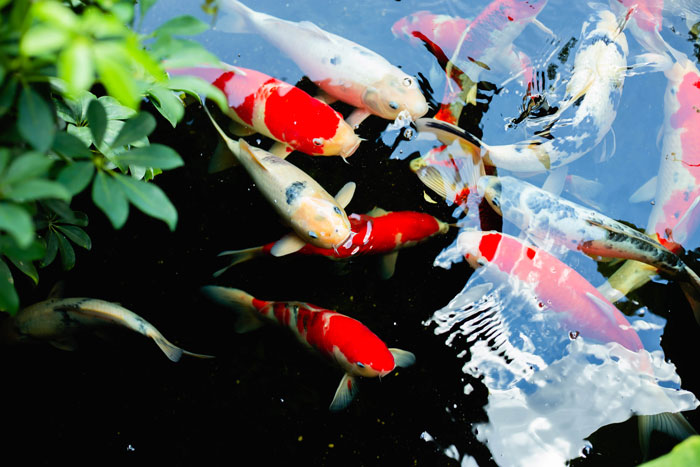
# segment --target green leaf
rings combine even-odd
[[[78,29],[80,25],[78,16],[69,8],[60,2],[52,1],[43,1],[33,3],[29,14],[45,22],[54,26],[65,30],[74,31]]]
[[[74,196],[83,191],[89,184],[94,174],[95,168],[94,164],[90,161],[82,161],[69,164],[58,172],[57,181],[64,185],[70,194]]]
[[[90,147],[93,143],[93,139],[91,130],[87,127],[81,126],[76,126],[72,124],[68,124],[66,128],[66,132],[80,140],[86,147]]]
[[[40,262],[40,267],[42,268],[46,267],[52,263],[55,259],[58,249],[58,242],[57,235],[52,231],[48,231],[47,235],[46,246],[46,251],[44,256]]]
[[[216,56],[205,49],[202,45],[195,41],[187,39],[179,39],[168,36],[160,36],[151,46],[151,55],[159,60],[166,60],[166,68],[173,68],[193,66],[200,66],[206,64],[221,66],[221,62]]]
[[[174,128],[184,115],[184,107],[182,101],[170,90],[158,86],[150,88],[147,92],[151,101],[156,108],[170,123]]]
[[[58,73],[58,77],[66,82],[72,93],[76,93],[85,90],[89,89],[94,81],[94,64],[91,45],[86,38],[79,37],[72,41],[69,46],[60,53],[57,64]]]
[[[29,246],[34,238],[35,232],[31,216],[26,210],[19,206],[8,203],[0,203],[0,229],[7,231],[15,240],[20,248],[25,248]]]
[[[104,137],[108,122],[106,113],[101,103],[97,100],[93,100],[88,104],[87,115],[88,124],[96,147],[100,148]]]
[[[139,112],[137,115],[127,120],[116,138],[110,145],[114,148],[118,148],[130,144],[147,136],[155,129],[156,125],[155,119],[149,112]]]
[[[190,15],[184,15],[173,18],[160,26],[154,31],[154,35],[195,35],[203,33],[209,29],[209,25],[206,23]]]
[[[134,109],[138,108],[141,97],[140,91],[134,79],[132,71],[127,60],[124,60],[123,51],[115,50],[116,46],[111,46],[97,47],[101,44],[95,47],[94,55],[100,80],[110,95],[117,99],[120,103]]]
[[[16,94],[18,84],[18,80],[15,76],[11,76],[0,88],[0,117],[4,115],[12,106],[14,102]]]
[[[22,55],[29,56],[37,56],[47,54],[61,49],[69,39],[69,35],[63,30],[43,24],[37,24],[29,29],[22,37],[20,41],[20,51]]]
[[[82,219],[86,217],[84,213],[71,211],[69,204],[64,201],[53,199],[42,200],[40,204],[60,217],[59,222],[66,223],[77,225],[81,225]],[[86,220],[84,225],[88,225]]]
[[[70,133],[62,131],[58,131],[55,137],[52,148],[55,152],[69,159],[83,159],[92,157],[92,153],[80,138]]]
[[[215,102],[223,112],[228,112],[229,108],[227,98],[221,90],[215,86],[198,77],[183,75],[171,77],[167,84],[170,89],[176,90],[180,90],[201,100],[204,97]]]
[[[110,220],[115,229],[120,229],[124,224],[128,216],[128,201],[120,185],[112,177],[99,170],[93,183],[92,198],[94,202],[107,216]]]
[[[65,235],[69,239],[77,245],[87,250],[90,250],[92,245],[91,240],[87,233],[82,229],[78,227],[69,225],[56,225],[55,227]]]
[[[53,141],[56,130],[54,119],[54,113],[44,99],[29,86],[24,86],[20,94],[17,124],[19,132],[23,139],[36,149],[43,152],[49,149]]]
[[[177,222],[177,212],[175,208],[162,190],[155,184],[134,179],[128,176],[116,174],[115,178],[121,186],[126,197],[140,210],[146,214],[164,221],[168,225],[171,230],[174,230]]]
[[[66,200],[70,200],[71,195],[67,189],[60,183],[54,181],[43,179],[30,179],[13,185],[11,190],[5,194],[7,198],[17,202],[22,202],[40,199],[51,198]]]
[[[23,273],[32,279],[35,284],[38,284],[39,278],[37,270],[33,263],[34,262],[23,260],[17,259],[10,257],[7,258]]]
[[[54,162],[50,158],[43,154],[35,152],[28,152],[19,156],[13,161],[4,175],[2,181],[6,184],[10,185],[45,175],[48,170]]]
[[[75,252],[69,241],[60,233],[56,232],[56,237],[58,241],[58,249],[60,253],[61,257],[61,262],[64,270],[69,270],[73,268],[75,264]]]
[[[108,120],[122,120],[133,117],[137,112],[133,109],[125,106],[121,104],[114,98],[110,96],[102,96],[98,99],[103,106],[106,112]]]
[[[19,260],[32,261],[42,258],[45,254],[45,245],[36,238],[27,248],[20,248],[16,243],[12,237],[0,237],[0,251],[5,255]]]
[[[7,148],[0,148],[0,177],[2,177],[2,175],[1,175],[5,170],[10,160],[10,150]]]
[[[120,163],[127,165],[135,165],[143,167],[153,167],[167,170],[182,166],[184,163],[178,153],[171,148],[160,144],[152,144],[142,148],[135,148],[115,156],[114,159]]]
[[[13,315],[18,311],[19,305],[19,298],[14,286],[14,281],[10,269],[4,261],[0,259],[0,310],[6,311]]]
[[[64,97],[66,105],[68,106],[73,121],[67,120],[65,121],[79,125],[86,123],[87,119],[87,110],[90,102],[96,99],[95,95],[88,91],[80,92],[77,98],[70,99]],[[61,91],[62,93],[67,92],[67,88],[65,91]]]
[[[700,465],[700,436],[695,435],[688,438],[673,448],[670,453],[648,462],[641,464],[640,467],[683,467],[687,466]]]

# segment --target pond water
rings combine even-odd
[[[216,355],[215,360],[186,359],[172,365],[149,340],[126,332],[104,339],[86,337],[77,352],[61,352],[47,345],[3,349],[5,417],[12,432],[3,442],[7,453],[38,465],[65,461],[98,462],[156,462],[186,465],[208,461],[239,463],[251,458],[262,464],[298,461],[315,465],[493,465],[498,442],[483,443],[485,431],[513,436],[489,419],[489,394],[505,388],[492,385],[493,377],[473,370],[477,354],[467,336],[446,333],[438,313],[463,289],[473,270],[463,261],[446,268],[434,265],[435,258],[454,241],[457,230],[400,253],[393,278],[380,281],[375,258],[366,257],[342,264],[315,257],[264,258],[237,265],[216,280],[210,275],[227,263],[218,252],[263,245],[288,233],[243,169],[233,169],[213,175],[206,170],[218,139],[200,106],[193,104],[176,130],[162,122],[152,140],[174,146],[185,159],[186,166],[156,178],[178,209],[179,219],[176,231],[133,210],[124,229],[116,232],[87,199],[77,198],[74,208],[88,212],[94,249],[78,253],[75,270],[64,274],[55,264],[43,273],[40,287],[17,283],[24,305],[43,300],[55,281],[65,280],[66,296],[87,296],[117,302],[146,318],[173,342],[190,351]],[[306,301],[347,314],[363,322],[389,345],[414,352],[417,362],[382,379],[362,379],[359,394],[346,410],[334,414],[327,409],[342,375],[339,370],[303,348],[285,330],[271,326],[249,334],[234,334],[232,313],[211,303],[198,292],[202,285],[215,284],[240,288],[262,299]],[[601,213],[644,228],[652,205],[627,201],[640,185],[657,173],[660,159],[659,133],[663,124],[665,75],[646,69],[630,69],[611,130],[595,148],[569,166],[569,173],[597,183],[599,190],[590,200]],[[377,205],[389,211],[412,210],[427,212],[446,222],[455,222],[455,209],[425,187],[408,167],[410,160],[438,145],[433,139],[403,137],[401,131],[385,129],[390,122],[371,116],[357,131],[366,140],[350,159],[310,157],[296,152],[287,158],[334,194],[349,180],[358,184],[347,212],[365,213]],[[474,19],[490,2],[361,0],[344,2],[258,0],[250,7],[291,21],[308,21],[373,50],[419,80],[433,105],[442,98],[445,76],[434,57],[422,46],[394,37],[390,27],[401,18],[419,10]],[[640,328],[657,330],[640,334],[648,351],[658,350],[656,364],[665,371],[666,387],[700,393],[695,357],[700,350],[699,329],[677,283],[656,278],[618,305]],[[642,461],[635,418],[593,417],[575,403],[594,387],[595,379],[577,379],[589,362],[579,355],[565,372],[548,360],[550,381],[568,373],[569,386],[552,386],[550,393],[536,393],[542,408],[566,391],[570,425],[609,421],[590,436],[564,440],[576,446],[586,437],[589,443],[574,465],[635,465]],[[561,52],[567,43],[580,43],[583,23],[605,4],[551,0],[537,17],[554,35],[530,24],[514,42],[542,72],[556,65],[559,76],[547,80],[551,100],[561,99],[571,64]],[[487,141],[516,142],[532,131],[527,125],[507,126],[519,114],[524,90],[509,72],[493,71],[482,76],[482,82],[475,106],[468,106],[461,122],[470,122],[470,131]],[[258,36],[209,31],[195,38],[226,63],[255,69],[294,84],[304,76],[294,63]],[[145,33],[172,17],[188,13],[208,21],[198,2],[158,1],[141,25]],[[696,61],[698,48],[691,35],[680,10],[668,15],[662,35],[674,48]],[[595,286],[603,284],[610,270],[580,255],[569,255],[565,260]],[[656,433],[651,440],[651,456],[666,453],[676,441]],[[629,65],[644,51],[629,33]],[[695,410],[684,413],[693,426],[700,427],[700,418]],[[700,246],[693,236],[683,244],[689,252]],[[615,386],[607,385],[602,393],[616,399]],[[526,179],[541,187],[544,173]],[[504,223],[504,232],[519,234],[512,224]],[[335,107],[346,115],[351,108],[339,103]],[[697,269],[693,251],[686,260]],[[517,307],[512,295],[503,302]]]

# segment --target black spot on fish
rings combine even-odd
[[[331,60],[329,60],[332,65],[337,65],[339,64],[341,60],[339,56],[334,56],[329,59]]]
[[[295,181],[285,190],[286,202],[290,206],[296,199],[306,186],[306,182]]]

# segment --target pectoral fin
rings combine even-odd
[[[232,120],[233,121],[229,122],[228,128],[231,133],[240,138],[241,137],[249,136],[258,133],[254,129],[248,126]]]
[[[355,182],[348,182],[342,187],[335,197],[336,202],[344,209],[348,205],[352,198],[354,194],[356,187]]]
[[[338,411],[346,408],[354,398],[358,391],[356,378],[351,375],[346,373],[341,380],[329,408],[332,411]]]
[[[384,280],[388,279],[392,277],[395,271],[395,266],[398,254],[398,250],[384,255],[380,258],[379,273],[380,278]]]
[[[293,150],[290,145],[280,142],[275,142],[268,151],[272,154],[284,159],[290,154]]]
[[[655,175],[646,182],[635,191],[629,198],[629,203],[636,203],[649,201],[653,199],[656,193],[658,176]]]
[[[345,120],[353,129],[357,129],[362,122],[372,114],[367,109],[361,108],[356,108]]]
[[[262,162],[251,146],[244,140],[240,138],[239,142],[239,146],[241,150],[249,155],[251,159],[257,163],[261,168],[267,171],[267,168]]]
[[[294,233],[289,233],[284,237],[276,242],[270,251],[272,256],[279,257],[287,255],[296,252],[305,246],[307,243]]]
[[[379,217],[388,214],[388,211],[385,210],[377,206],[376,206],[366,213],[366,215],[373,217]]]
[[[238,165],[236,157],[225,142],[220,139],[210,161],[208,169],[209,173],[216,173]]]
[[[410,366],[414,364],[416,359],[414,354],[411,352],[403,350],[396,348],[389,348],[389,350],[394,357],[395,367],[406,367]]]

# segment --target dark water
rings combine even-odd
[[[200,107],[192,105],[176,130],[163,123],[151,140],[175,146],[186,161],[186,166],[156,178],[176,206],[180,216],[176,232],[132,209],[127,225],[117,232],[86,198],[80,196],[73,207],[89,213],[93,250],[77,253],[77,268],[65,274],[55,264],[42,273],[40,287],[34,288],[23,277],[17,280],[24,305],[44,299],[55,280],[66,280],[66,296],[87,296],[118,302],[149,320],[170,340],[188,350],[216,355],[217,359],[205,361],[184,358],[177,364],[170,363],[150,340],[125,332],[111,335],[110,341],[86,336],[77,352],[63,352],[46,345],[2,349],[4,420],[9,433],[1,443],[8,459],[17,456],[33,465],[62,462],[93,463],[249,464],[247,457],[260,464],[301,462],[316,465],[460,465],[451,457],[473,456],[481,466],[492,464],[488,449],[472,435],[472,424],[487,421],[483,408],[488,394],[484,385],[462,372],[463,359],[423,322],[461,290],[472,271],[464,262],[446,270],[432,266],[435,256],[454,239],[454,233],[400,253],[394,278],[383,282],[377,278],[374,258],[361,258],[342,266],[320,258],[261,259],[236,266],[216,281],[210,275],[225,264],[218,252],[255,246],[278,239],[287,232],[242,169],[210,176],[206,168],[217,138]],[[358,398],[344,412],[330,413],[327,408],[342,375],[338,369],[303,348],[282,329],[270,327],[245,335],[234,334],[231,315],[207,301],[197,290],[208,283],[238,287],[260,298],[306,301],[353,316],[377,333],[390,346],[413,351],[418,362],[380,380],[362,380]],[[659,73],[628,78],[614,127],[616,148],[614,156],[594,165],[603,150],[599,147],[573,165],[575,173],[597,179],[606,188],[599,201],[609,216],[644,226],[650,206],[625,202],[631,193],[659,168],[656,136],[662,120],[665,78]],[[402,159],[427,143],[395,142],[397,134],[382,134],[387,122],[374,117],[365,122],[358,133],[367,140],[346,165],[338,158],[312,158],[296,153],[288,158],[334,193],[349,180],[357,182],[357,192],[347,211],[363,213],[377,205],[387,210],[419,210],[449,222],[453,209],[443,203],[429,204],[423,197],[424,188]],[[436,60],[425,51],[393,38],[389,27],[399,18],[419,9],[468,17],[476,15],[488,2],[363,1],[337,2],[261,0],[249,6],[289,20],[307,20],[377,51],[410,74],[438,78]],[[698,328],[676,284],[650,283],[631,297],[668,321],[661,341],[667,358],[676,364],[684,389],[699,393],[700,380],[697,376]],[[258,37],[207,32],[200,40],[226,62],[257,69],[294,84],[302,77],[295,65]],[[585,5],[553,0],[538,18],[556,32],[559,41],[548,43],[539,31],[528,28],[517,44],[534,56],[543,55],[580,35],[581,23],[592,11]],[[578,465],[633,465],[641,462],[635,420],[602,428],[589,438],[593,446],[587,457],[573,462]],[[200,16],[197,2],[161,1],[152,9],[144,30],[184,12]],[[512,114],[515,98],[496,99],[482,123],[486,127]],[[693,47],[679,21],[675,33],[668,35],[674,46],[691,55]],[[655,435],[651,453],[657,456],[671,449],[674,441]],[[692,424],[700,427],[700,416],[685,413]],[[634,302],[627,302],[622,311],[635,311]],[[467,382],[475,388],[470,395],[463,394]],[[441,84],[434,83],[437,98],[442,94]]]

